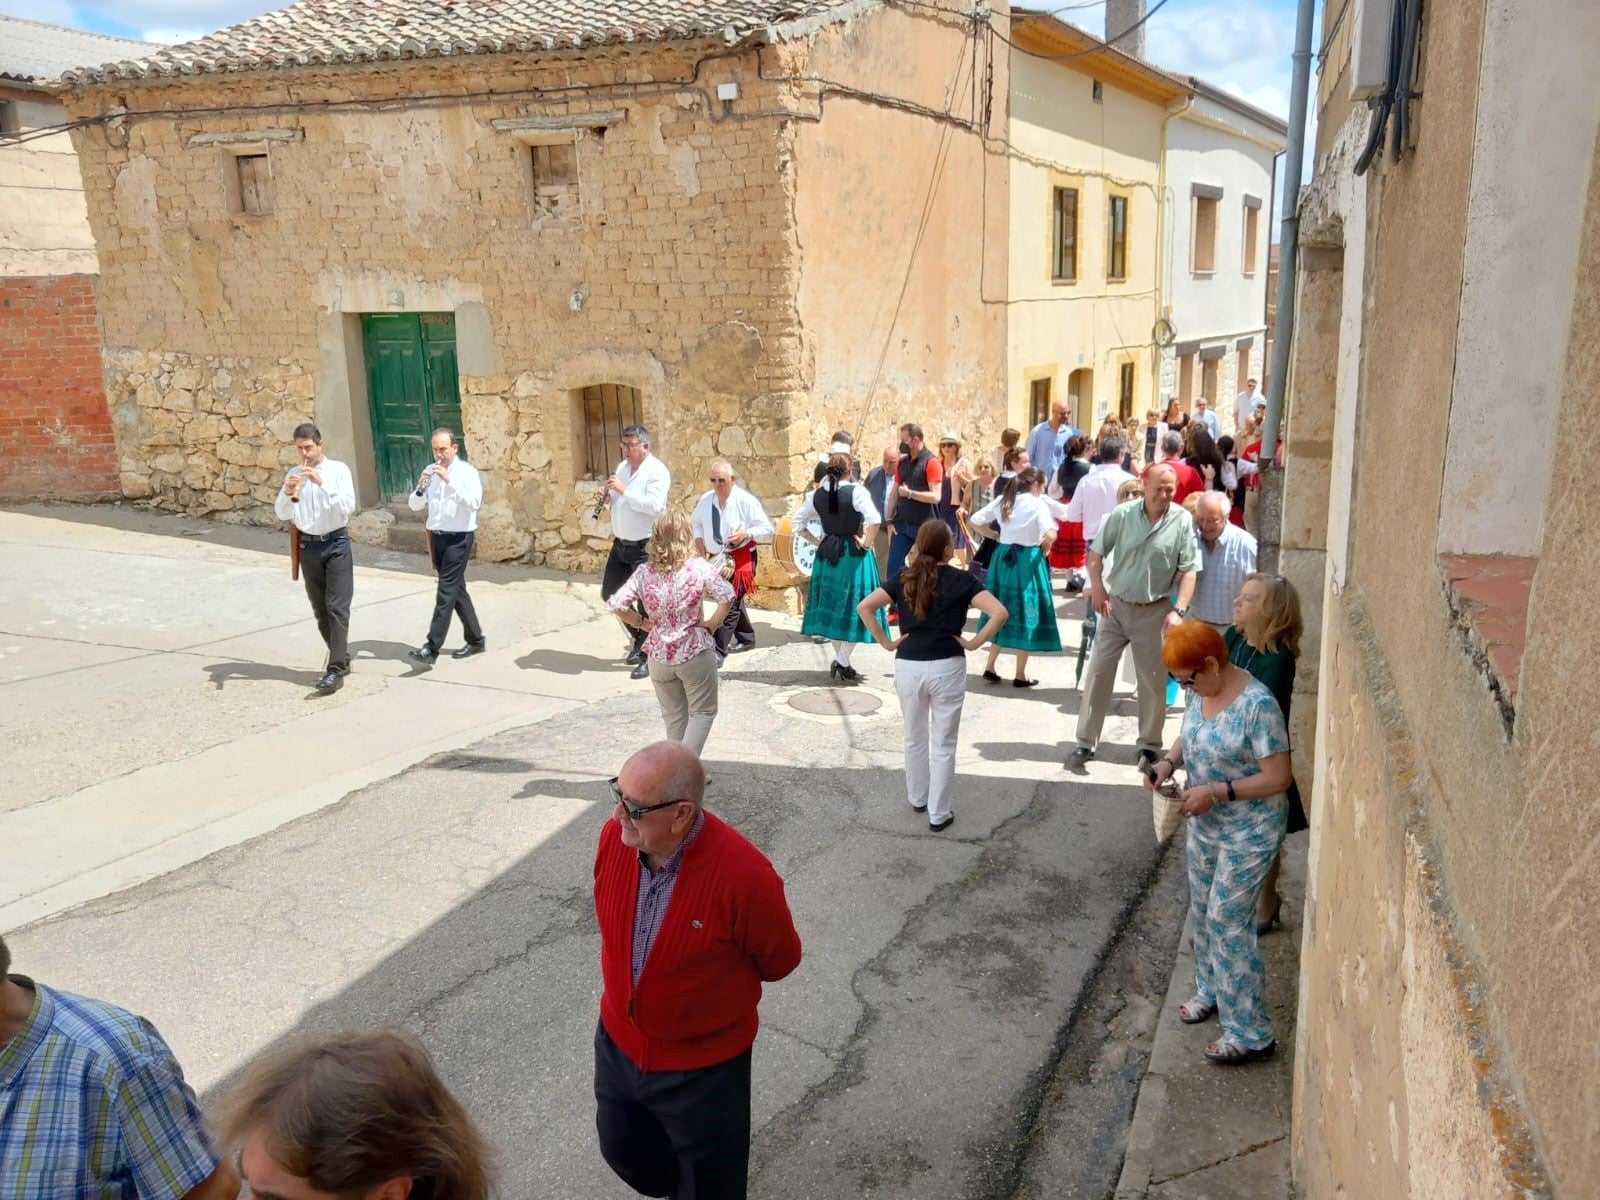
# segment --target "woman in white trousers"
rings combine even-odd
[[[895,681],[903,712],[907,799],[913,810],[927,815],[930,830],[946,831],[954,822],[950,793],[966,682],[965,652],[979,648],[1002,627],[1008,616],[1006,608],[969,573],[947,565],[955,550],[949,527],[936,518],[922,524],[908,565],[899,577],[887,580],[859,604],[858,611],[879,644],[896,653]],[[892,640],[868,617],[890,602],[898,608],[900,634]],[[988,617],[981,632],[965,638],[961,636],[973,606]]]

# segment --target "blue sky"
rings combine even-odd
[[[1170,0],[1147,24],[1146,56],[1155,64],[1182,73],[1195,74],[1281,116],[1287,115],[1295,0]],[[150,41],[173,42],[188,39],[284,5],[269,0],[0,0],[0,12]],[[1103,6],[1093,0],[1024,0],[1034,7],[1060,7],[1062,17],[1096,33],[1103,30]]]

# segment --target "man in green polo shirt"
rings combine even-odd
[[[1194,523],[1187,511],[1172,502],[1179,482],[1172,467],[1159,463],[1146,471],[1144,499],[1121,504],[1107,517],[1087,556],[1091,603],[1099,621],[1082,691],[1075,748],[1065,761],[1068,769],[1080,769],[1093,757],[1111,699],[1116,669],[1124,647],[1132,646],[1137,686],[1140,760],[1154,761],[1164,744],[1166,673],[1162,660],[1162,641],[1166,630],[1183,622],[1195,587],[1200,558]],[[1169,599],[1176,585],[1177,607]]]

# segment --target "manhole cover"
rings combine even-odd
[[[875,712],[882,707],[882,699],[872,693],[858,690],[825,688],[802,691],[790,698],[789,702],[791,706],[804,713],[827,716],[864,715]]]

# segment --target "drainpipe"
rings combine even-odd
[[[1298,240],[1298,202],[1301,189],[1310,71],[1313,19],[1316,0],[1298,0],[1284,192],[1280,228],[1280,271],[1277,294],[1277,317],[1262,445],[1264,457],[1270,461],[1277,446],[1293,334]],[[1263,483],[1271,470],[1263,469]]]
[[[1167,180],[1168,126],[1173,120],[1183,117],[1195,106],[1195,94],[1190,90],[1180,106],[1167,109],[1160,125],[1157,192],[1158,216],[1158,235],[1156,269],[1155,320],[1152,324],[1152,336],[1155,325],[1165,318],[1166,278],[1170,265],[1167,261],[1167,244],[1171,231],[1168,222]],[[1160,368],[1162,348],[1159,343],[1152,345],[1152,361],[1150,374],[1153,388],[1152,399],[1146,408],[1153,408],[1160,412],[1164,411],[1160,387]]]

